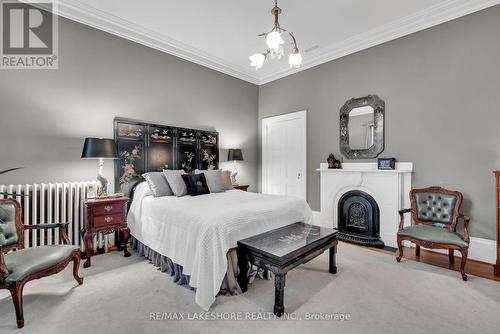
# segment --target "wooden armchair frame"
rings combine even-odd
[[[411,208],[405,209],[399,211],[400,218],[399,231],[403,230],[404,226],[404,214],[411,212],[413,221],[417,226],[419,224],[434,225],[437,223],[431,220],[422,220],[418,218],[417,210],[416,195],[418,193],[426,192],[437,193],[456,196],[457,198],[453,211],[452,222],[451,224],[443,224],[444,226],[435,228],[446,228],[454,232],[456,232],[457,225],[460,219],[464,221],[462,237],[468,244],[470,240],[468,229],[470,221],[469,217],[459,212],[461,206],[463,201],[463,194],[457,191],[453,191],[440,187],[428,187],[430,188],[414,189],[410,191]],[[431,242],[421,240],[407,236],[400,236],[398,233],[397,240],[399,253],[396,259],[399,263],[403,255],[403,248],[402,241],[405,240],[412,242],[416,245],[416,257],[420,256],[420,247],[435,249],[448,249],[449,263],[454,264],[454,250],[458,250],[461,254],[461,261],[460,270],[462,278],[465,282],[467,280],[467,276],[465,273],[465,266],[468,254],[468,247],[461,247],[455,244]]]
[[[28,275],[23,279],[7,285],[4,279],[10,275],[5,263],[4,254],[12,250],[19,250],[24,248],[24,230],[43,230],[56,228],[60,228],[59,238],[60,244],[71,244],[67,234],[67,229],[68,223],[41,224],[35,225],[23,225],[21,219],[21,209],[20,205],[16,200],[10,199],[0,199],[0,203],[14,204],[16,212],[16,229],[18,240],[16,244],[11,245],[4,247],[0,247],[0,289],[8,289],[11,294],[15,308],[18,328],[24,327],[23,308],[23,289],[25,284],[30,281],[55,274],[63,270],[72,261],[74,265],[73,270],[73,276],[79,285],[83,284],[83,278],[78,275],[79,266],[81,257],[79,249],[75,249],[67,258],[46,269]]]

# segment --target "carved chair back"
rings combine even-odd
[[[0,199],[0,253],[6,253],[13,249],[20,249],[24,248],[24,229],[21,218],[21,208],[19,203],[13,199]]]
[[[463,201],[463,196],[461,192],[449,190],[441,187],[428,187],[430,188],[416,189],[411,190],[410,195],[412,206],[412,216],[415,224],[424,224],[447,228],[456,232],[456,226],[460,215],[459,211]]]

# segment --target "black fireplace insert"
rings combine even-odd
[[[339,201],[338,206],[338,239],[350,242],[373,247],[383,248],[384,244],[379,235],[380,223],[380,213],[378,205],[374,198],[362,191],[354,190],[356,191],[350,191],[344,194]]]

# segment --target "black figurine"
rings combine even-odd
[[[331,169],[340,169],[342,168],[341,163],[339,160],[335,159],[334,155],[332,154],[330,154],[327,160],[328,164],[328,168]]]

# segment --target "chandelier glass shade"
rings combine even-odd
[[[282,12],[281,8],[277,6],[277,0],[275,0],[275,5],[271,11],[272,15],[275,17],[274,26],[269,32],[257,35],[265,37],[267,49],[264,53],[256,53],[249,57],[252,67],[258,69],[262,67],[268,55],[272,59],[281,59],[285,53],[284,47],[285,41],[282,36],[287,36],[290,38],[292,46],[292,51],[289,57],[289,62],[290,68],[299,68],[302,63],[302,56],[299,51],[296,40],[293,34],[280,26],[278,16]]]

